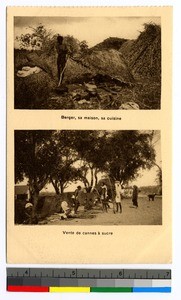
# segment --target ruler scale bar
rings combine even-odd
[[[7,291],[12,292],[87,292],[103,292],[126,293],[130,292],[135,293],[167,293],[171,292],[171,270],[163,269],[109,269],[80,269],[64,268],[60,269],[46,268],[7,268]]]
[[[34,268],[7,268],[7,276],[12,277],[45,277],[76,278],[110,278],[117,279],[115,278],[134,279],[171,279],[171,270],[165,269],[108,269],[100,269],[102,270],[94,269],[72,269],[66,268],[62,269]]]

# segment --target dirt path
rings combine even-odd
[[[47,218],[47,224],[52,225],[162,225],[162,197],[156,197],[154,201],[148,201],[147,197],[140,197],[138,200],[139,207],[134,209],[131,199],[124,199],[122,202],[123,212],[114,214],[113,211],[112,205],[111,203],[107,213],[102,211],[100,206],[95,207],[91,210],[88,211],[84,211],[84,207],[82,206],[79,207],[78,213],[76,218],[72,218],[65,220],[60,220],[59,214],[55,214]]]

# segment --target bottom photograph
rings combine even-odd
[[[14,162],[15,166],[14,175],[15,179],[14,196],[14,221],[17,226],[28,225],[91,225],[162,225],[162,170],[161,147],[161,133],[157,130],[60,130],[15,130],[14,135],[15,155]]]

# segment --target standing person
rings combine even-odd
[[[101,196],[102,208],[103,212],[105,210],[107,213],[107,208],[108,202],[107,204],[108,200],[107,187],[105,183],[103,182],[102,181],[101,190]]]
[[[137,209],[138,207],[138,188],[135,184],[133,187],[133,189],[132,200],[133,204]]]
[[[121,181],[115,181],[115,200],[116,208],[116,212],[118,212],[122,213],[122,205],[121,200],[122,188],[120,182]]]
[[[74,199],[75,207],[74,208],[76,214],[78,209],[78,208],[80,205],[79,199],[81,191],[81,186],[77,186],[77,189],[76,189],[74,194],[75,198]]]
[[[56,48],[58,56],[57,57],[57,63],[58,79],[58,85],[59,87],[62,81],[64,76],[64,72],[67,60],[68,52],[66,45],[63,44],[63,37],[59,35],[57,37],[57,43]]]

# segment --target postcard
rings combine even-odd
[[[113,264],[134,263],[170,263],[172,259],[172,154],[172,78],[172,7],[84,7],[80,8],[50,7],[8,7],[7,12],[7,81],[8,87],[7,96],[7,263]]]

